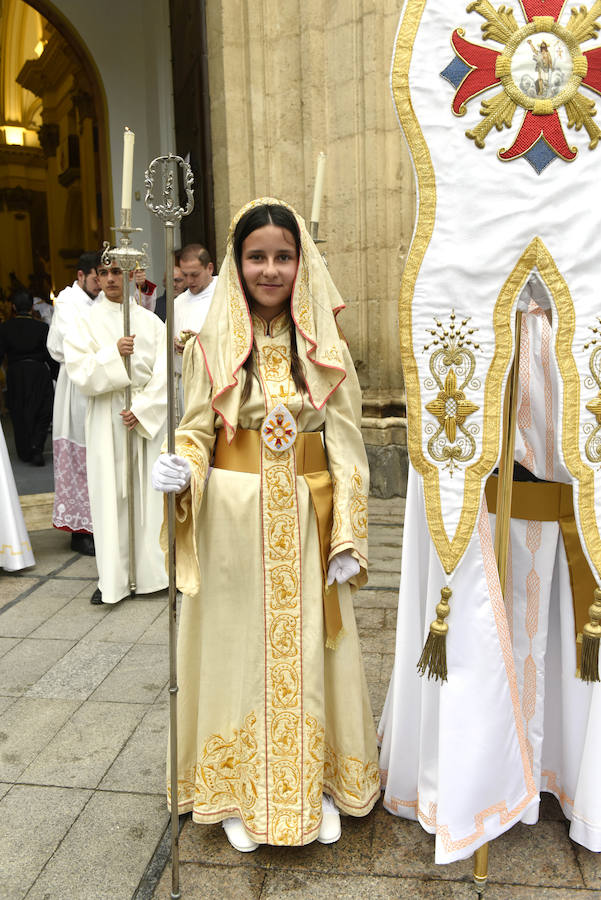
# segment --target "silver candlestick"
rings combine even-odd
[[[121,269],[123,274],[122,287],[123,328],[124,336],[131,336],[129,290],[129,273],[137,268],[147,268],[149,261],[146,243],[140,251],[133,246],[130,235],[143,229],[131,227],[131,209],[121,209],[120,226],[110,230],[119,232],[122,236],[117,247],[111,248],[109,242],[104,242],[101,260],[103,264],[109,266],[113,263]],[[127,426],[126,435],[127,501],[128,505],[129,572],[130,595],[134,595],[136,591],[136,568],[133,467],[133,435],[131,429]],[[131,356],[127,354],[124,358],[125,368],[130,381],[125,390],[125,407],[129,412],[131,405]]]

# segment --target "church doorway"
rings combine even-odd
[[[99,249],[112,221],[112,204],[109,179],[106,100],[101,80],[88,49],[65,17],[48,0],[3,0],[0,9],[0,321],[10,315],[9,295],[21,285],[51,305],[53,297],[74,280],[78,257],[83,251]],[[11,454],[19,494],[36,494],[53,491],[51,436],[46,443],[46,467],[36,471]],[[10,448],[10,422],[3,416],[3,425]],[[0,368],[0,413],[2,409],[3,374]],[[49,315],[50,306],[40,306],[43,315]]]

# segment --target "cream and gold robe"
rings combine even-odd
[[[380,792],[375,734],[352,604],[352,591],[366,580],[368,465],[359,427],[361,407],[360,392],[351,357],[344,345],[346,378],[319,412],[295,388],[289,376],[290,340],[288,313],[282,314],[268,326],[254,315],[255,364],[250,397],[240,410],[239,427],[258,430],[275,401],[286,402],[301,432],[322,430],[334,487],[334,516],[330,556],[349,548],[362,567],[359,576],[339,589],[344,633],[335,650],[325,648],[321,563],[316,521],[305,477],[296,476],[294,449],[275,454],[262,446],[261,475],[209,468],[216,430],[223,424],[211,408],[211,382],[198,341],[185,350],[184,371],[187,411],[176,434],[176,452],[192,461],[192,488],[177,498],[177,549],[178,587],[184,591],[178,641],[179,691],[178,716],[179,812],[192,811],[194,822],[216,823],[229,816],[240,816],[251,837],[260,843],[302,845],[316,839],[321,819],[322,790],[332,795],[342,812],[360,817],[369,813]]]

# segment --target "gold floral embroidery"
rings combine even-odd
[[[198,470],[198,478],[205,479],[208,469],[206,457],[199,447],[192,440],[187,440],[178,443],[177,452],[183,457],[189,460]]]
[[[354,536],[359,539],[366,539],[368,531],[368,501],[367,494],[364,490],[362,476],[355,465],[354,473],[351,479],[351,506],[350,510],[351,518],[351,525]]]
[[[323,358],[337,363],[342,364],[342,361],[338,349],[334,346],[333,346],[327,350],[323,353]]]
[[[299,586],[298,574],[292,566],[281,565],[271,570],[270,574],[271,588],[271,607],[277,609],[292,608],[296,605]]]
[[[475,329],[468,327],[469,317],[457,323],[454,309],[450,315],[450,326],[445,328],[441,320],[436,319],[436,328],[430,330],[433,340],[424,346],[424,352],[436,346],[431,355],[429,365],[433,377],[425,382],[426,389],[438,388],[437,397],[424,406],[438,421],[438,427],[427,424],[424,431],[431,436],[428,442],[428,453],[437,462],[446,462],[451,475],[457,465],[473,458],[476,451],[475,436],[480,432],[477,425],[465,426],[466,419],[478,410],[479,406],[466,399],[464,388],[469,387],[474,390],[481,386],[474,377],[476,368],[475,350],[480,346],[471,339]]]
[[[585,453],[588,460],[594,465],[601,463],[601,346],[596,346],[601,339],[601,319],[598,319],[598,325],[591,327],[594,337],[584,345],[584,350],[594,347],[589,360],[589,368],[592,375],[585,378],[584,385],[590,389],[597,389],[597,396],[586,404],[586,409],[595,416],[596,424],[586,423],[583,427],[584,433],[588,435],[585,445]]]
[[[333,492],[333,522],[331,536],[331,544],[334,545],[339,537],[342,525],[342,518],[340,508],[340,495],[341,493],[339,484],[336,479],[332,478]]]
[[[256,713],[251,713],[246,717],[243,728],[234,730],[234,736],[230,740],[220,735],[213,735],[206,741],[200,759],[192,771],[178,781],[178,800],[180,805],[193,800],[195,809],[218,806],[227,807],[235,803],[244,814],[245,821],[250,824],[254,819],[253,809],[257,800],[259,776],[257,764]]]
[[[308,266],[306,261],[309,257],[308,249],[304,247],[299,268],[295,290],[294,305],[298,324],[303,332],[311,338],[314,334],[314,325],[312,307],[309,288],[309,273]]]
[[[303,768],[302,759],[301,722],[302,707],[300,541],[294,448],[276,454],[262,443],[262,482],[263,554],[265,570],[265,614],[268,639],[266,661],[266,730],[270,740],[267,756],[267,776],[268,842],[275,844],[297,844],[303,841],[303,808],[301,790]],[[269,339],[263,343],[257,360],[267,397],[276,394],[281,384],[278,380],[285,367],[289,372],[288,349],[284,346],[270,344]]]
[[[346,797],[358,804],[363,804],[379,788],[380,782],[379,770],[377,765],[374,761],[365,762],[355,757],[337,754],[331,746],[326,743],[325,748],[324,771],[324,782],[339,794],[341,799]]]
[[[230,263],[229,280],[230,289],[229,294],[229,303],[231,324],[234,337],[234,351],[237,359],[245,355],[250,343],[250,323],[246,306],[239,288],[239,284],[238,275],[233,255]]]
[[[288,348],[284,345],[268,345],[263,347],[261,353],[264,366],[264,372],[267,379],[280,382],[287,380],[290,374],[290,362]]]
[[[307,748],[307,753],[305,761],[305,797],[310,811],[309,816],[311,822],[315,827],[320,823],[323,785],[324,729],[315,717],[307,714],[305,718],[305,740]]]
[[[285,466],[273,465],[266,474],[266,484],[269,494],[269,498],[270,506],[275,509],[290,509],[293,505],[293,473]]]

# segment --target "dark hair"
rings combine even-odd
[[[28,291],[22,290],[13,293],[9,299],[16,311],[17,315],[31,312],[33,305],[33,297]]]
[[[206,268],[212,261],[208,250],[202,245],[198,243],[193,243],[183,247],[179,253],[179,262],[193,260],[197,260]]]
[[[233,241],[234,256],[241,284],[250,307],[252,306],[247,287],[242,274],[242,248],[244,240],[254,231],[268,225],[274,225],[286,229],[293,235],[299,260],[301,253],[301,244],[300,233],[296,219],[292,212],[284,206],[264,204],[252,208],[239,219],[234,232]],[[292,327],[290,332],[291,346],[291,374],[296,389],[299,393],[307,389],[303,365],[297,353],[296,328]],[[254,362],[253,353],[250,353],[244,364],[246,378],[241,397],[241,405],[249,399]]]
[[[77,264],[77,271],[82,271],[86,276],[90,273],[92,269],[97,269],[100,264],[100,252],[84,252],[80,257]]]

